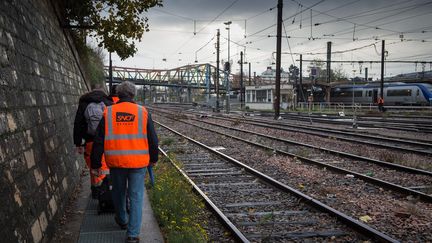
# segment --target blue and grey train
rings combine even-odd
[[[384,83],[384,100],[386,105],[432,105],[432,85],[427,83],[404,83],[399,82],[395,83]],[[351,104],[354,100],[354,103],[369,104],[377,103],[377,100],[380,93],[380,83],[372,83],[374,84],[354,85],[340,85],[336,86],[331,89],[331,102]]]

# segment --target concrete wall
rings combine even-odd
[[[74,154],[72,136],[73,121],[79,96],[87,90],[71,50],[67,43],[63,30],[60,28],[50,0],[0,0],[0,7],[0,202],[0,242],[39,242],[47,240],[64,209],[64,205],[77,183],[84,164],[81,158]]]

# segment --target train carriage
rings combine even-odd
[[[432,85],[425,83],[413,83],[409,84],[403,83],[384,83],[384,100],[386,105],[431,105],[432,101]],[[333,87],[331,91],[331,102],[337,102],[349,104],[353,103],[367,104],[376,103],[380,92],[380,84],[366,84],[364,85],[341,85]]]

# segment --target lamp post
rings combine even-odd
[[[230,85],[229,81],[230,69],[230,26],[232,23],[232,21],[224,22],[224,23],[227,27],[226,28],[227,31],[228,29],[228,59],[226,64],[226,75],[227,83],[226,100],[226,113],[229,113],[230,111]]]
[[[113,78],[112,67],[112,63],[111,52],[109,52],[109,92],[111,95],[112,91]]]

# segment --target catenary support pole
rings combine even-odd
[[[216,112],[219,112],[219,89],[220,69],[219,65],[220,59],[219,61],[220,45],[220,31],[221,30],[217,29],[217,33],[216,52],[216,78],[215,82],[216,96]]]
[[[302,58],[302,54],[300,54],[300,69],[299,74],[300,72],[299,79],[300,77],[299,82],[299,88],[297,92],[301,92],[300,93],[302,99],[302,102],[305,102],[305,98],[303,93],[302,78],[303,80],[302,64],[303,60]]]
[[[280,116],[280,90],[281,68],[281,50],[282,24],[283,0],[278,0],[277,9],[278,7],[277,24],[277,33],[276,54],[276,87],[275,89],[276,93],[274,99],[274,104],[275,114],[274,119],[278,119]]]
[[[249,72],[248,70],[249,76],[249,86],[251,86],[251,62],[248,63],[249,67]]]
[[[226,113],[229,114],[230,110],[230,77],[231,71],[230,52],[230,41],[231,43],[230,36],[230,26],[232,23],[232,21],[228,21],[228,22],[223,23],[228,26],[226,28],[228,31],[228,58],[226,66],[227,66],[226,75],[226,82],[227,80],[226,87]]]
[[[244,90],[243,73],[243,52],[240,52],[240,106],[242,111],[244,107]]]
[[[382,40],[382,44],[381,61],[381,81],[380,92],[380,96],[383,100],[384,98],[384,67],[385,51],[385,40]]]
[[[328,85],[331,81],[331,50],[332,42],[328,41],[330,42],[327,42],[327,61],[326,65],[327,64],[326,68],[327,74],[327,83]]]
[[[326,69],[327,73],[327,80],[326,97],[326,101],[329,102],[330,102],[330,90],[331,74],[331,52],[332,42],[328,41],[330,42],[327,42],[327,65]]]
[[[365,71],[365,82],[368,82],[368,69],[366,66]]]

